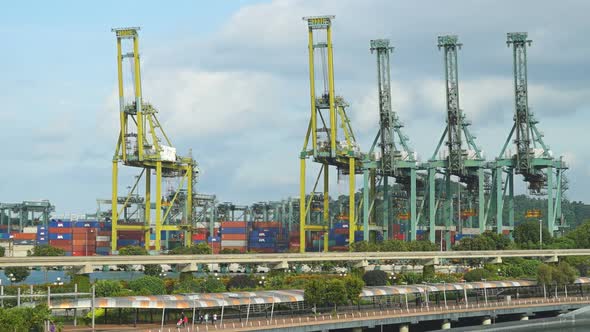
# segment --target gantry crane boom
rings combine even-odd
[[[161,244],[161,231],[182,230],[178,225],[165,225],[171,212],[175,210],[178,216],[183,209],[184,220],[180,221],[185,226],[191,223],[192,209],[192,199],[184,199],[185,207],[178,207],[177,202],[181,188],[174,194],[170,202],[164,202],[162,191],[162,180],[166,177],[176,177],[181,178],[181,185],[186,182],[186,196],[192,198],[193,179],[198,173],[198,169],[192,156],[184,157],[177,155],[176,151],[162,127],[156,115],[157,111],[153,106],[143,100],[141,80],[138,27],[112,29],[117,39],[117,59],[120,124],[120,130],[113,159],[112,184],[112,252],[116,252],[117,247],[118,230],[134,230],[143,231],[145,236],[145,246],[149,247],[150,240],[152,207],[151,190],[151,183],[152,171],[156,173],[155,208],[155,250],[159,252]],[[119,161],[126,166],[141,168],[141,174],[137,178],[132,190],[124,201],[126,205],[142,177],[145,177],[145,217],[141,224],[131,225],[119,225],[118,168]],[[123,71],[123,63],[126,58],[131,60],[132,74],[132,87],[133,97],[131,103],[125,100],[125,91]],[[131,51],[124,53],[122,43],[130,40],[132,44]],[[190,234],[185,237],[185,244],[190,245]]]
[[[381,177],[383,192],[383,226],[384,238],[388,237],[390,219],[392,214],[391,197],[388,178],[395,176],[397,183],[403,185],[408,194],[411,223],[410,228],[410,238],[415,240],[416,218],[416,156],[409,146],[408,138],[402,131],[403,125],[392,106],[390,58],[390,54],[393,50],[388,39],[376,39],[370,41],[370,52],[376,53],[378,97],[379,101],[379,130],[369,153],[369,157],[366,161],[364,171],[364,193],[363,197],[364,235],[366,241],[369,236],[369,215],[373,213],[376,181],[375,174]],[[377,163],[369,160],[378,140],[381,150],[381,158]]]

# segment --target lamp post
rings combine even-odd
[[[16,280],[16,279],[13,273],[10,273],[9,276],[8,276],[11,283],[11,287],[13,284]]]
[[[167,275],[168,274],[164,272],[160,272],[159,275],[160,278],[165,278]]]
[[[263,288],[264,288],[265,284],[265,276],[261,276],[261,278],[258,282],[259,286]]]
[[[542,236],[542,219],[539,219],[539,227],[540,235],[539,233],[540,242],[539,240],[540,249],[542,249],[542,239],[543,241]]]
[[[58,286],[62,286],[64,284],[61,278],[62,277],[58,277],[57,276],[56,281],[53,282],[53,285]]]
[[[487,290],[486,279],[482,279],[484,288],[484,295],[485,303],[487,306],[488,302],[487,295]]]
[[[448,308],[447,304],[446,289],[446,281],[443,281],[443,293],[445,308]]]

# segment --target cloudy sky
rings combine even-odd
[[[588,12],[590,5],[587,1],[453,1],[324,0],[212,1],[178,1],[165,7],[161,1],[100,1],[100,5],[71,1],[21,1],[4,4],[0,16],[0,35],[4,43],[0,57],[0,139],[2,143],[0,202],[49,199],[57,206],[58,213],[79,213],[95,211],[97,198],[110,197],[111,163],[118,132],[116,86],[115,39],[111,27],[140,26],[144,98],[160,110],[159,118],[180,153],[191,149],[201,168],[198,191],[216,194],[220,200],[247,203],[298,195],[298,159],[309,116],[306,28],[301,16],[335,14],[334,29],[336,91],[350,102],[349,115],[362,148],[367,149],[376,132],[378,119],[374,56],[369,53],[369,39],[390,38],[395,48],[392,58],[393,104],[402,119],[412,145],[424,161],[432,153],[445,124],[442,54],[436,48],[437,35],[457,34],[464,45],[459,55],[461,106],[473,123],[472,129],[488,159],[497,155],[511,127],[513,110],[511,51],[505,45],[506,32],[527,31],[534,44],[529,50],[530,103],[554,155],[563,155],[569,163],[570,199],[590,201],[590,150],[586,148],[590,115],[590,60]],[[119,175],[122,189],[131,183],[136,170],[125,170]],[[335,187],[343,191],[342,182]]]

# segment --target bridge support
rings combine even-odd
[[[92,265],[86,264],[84,265],[75,267],[75,273],[78,274],[89,274],[93,272],[93,269]]]
[[[484,317],[482,321],[482,325],[491,325],[492,323],[491,317]]]
[[[501,264],[503,262],[501,257],[497,257],[495,258],[494,258],[488,263],[493,264]]]
[[[441,329],[445,330],[447,329],[451,329],[451,324],[450,320],[444,320],[441,326]]]
[[[560,260],[558,260],[558,256],[556,255],[554,256],[552,256],[545,259],[545,262],[548,263],[556,263]]]
[[[355,268],[365,268],[369,265],[367,260],[363,260],[359,262],[354,265]]]
[[[363,330],[363,328],[361,327],[356,327],[352,329],[352,332],[362,332]]]
[[[273,269],[278,270],[285,270],[289,269],[289,265],[286,261],[282,261],[274,266]]]
[[[440,263],[440,262],[438,257],[433,257],[435,258],[424,261],[423,265],[426,266],[435,265],[439,265]]]
[[[399,327],[399,332],[409,332],[409,324],[401,324]]]
[[[180,266],[179,267],[180,272],[197,272],[198,270],[197,264],[195,263],[190,263],[188,264],[187,264]]]

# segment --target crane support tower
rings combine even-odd
[[[450,231],[456,227],[461,228],[462,223],[460,207],[462,198],[471,209],[473,205],[478,207],[478,217],[480,233],[486,230],[484,215],[485,204],[484,187],[484,170],[486,166],[482,150],[476,145],[475,138],[469,130],[470,123],[466,118],[460,106],[459,100],[458,51],[462,46],[456,35],[438,36],[438,48],[443,50],[443,54],[445,70],[445,84],[447,116],[445,129],[432,156],[427,164],[428,173],[429,233],[429,240],[434,243],[436,226],[437,208],[441,201],[443,206],[442,217],[447,248],[451,244]],[[440,171],[444,174],[444,187],[437,200],[435,187],[436,183],[435,175]],[[453,213],[453,204],[454,196],[456,196],[459,208],[459,213]],[[443,155],[438,156],[445,137],[447,149]],[[452,176],[458,177],[457,190],[452,189]],[[454,214],[457,216],[456,225],[453,225]],[[462,188],[465,184],[465,193],[461,195]]]
[[[528,97],[527,48],[532,43],[526,32],[507,33],[507,47],[512,47],[515,103],[514,123],[497,159],[493,171],[493,196],[496,215],[497,230],[499,234],[504,227],[502,214],[505,195],[508,195],[509,225],[514,226],[513,197],[514,175],[519,174],[523,176],[531,194],[538,195],[547,195],[548,204],[546,212],[546,227],[553,236],[558,229],[557,221],[563,221],[561,210],[563,175],[568,166],[561,158],[555,159],[549,147],[543,140],[543,135],[537,128],[537,121],[529,108]],[[512,139],[516,149],[515,153],[508,152],[507,149]],[[504,175],[506,173],[506,181],[503,181]]]
[[[349,106],[342,97],[335,96],[332,33],[332,23],[334,16],[303,17],[307,23],[308,31],[311,115],[300,158],[300,251],[305,252],[306,231],[324,232],[324,251],[328,250],[328,231],[330,223],[329,199],[329,166],[335,166],[340,173],[349,175],[349,209],[347,218],[349,222],[349,244],[353,244],[356,228],[355,175],[362,171],[362,157],[349,120],[344,109]],[[305,186],[306,176],[306,160],[310,156],[314,162],[322,164],[312,191],[308,197]],[[311,212],[322,212],[322,219],[311,225]],[[319,67],[323,80],[316,80],[316,56],[320,58]],[[315,189],[323,173],[323,193],[317,193]],[[318,39],[325,38],[319,41],[314,41],[314,36],[317,32]],[[337,129],[340,125],[342,133],[339,137]],[[316,88],[321,88],[321,93],[317,94]],[[311,149],[307,146],[311,137]],[[318,206],[318,199],[323,202]]]
[[[375,219],[373,211],[375,207],[375,192],[376,176],[378,176],[383,189],[383,223],[376,223],[383,229],[383,238],[388,240],[390,233],[390,222],[393,217],[396,222],[401,222],[400,218],[401,212],[394,216],[391,201],[391,195],[389,185],[389,178],[394,177],[397,183],[402,185],[405,192],[407,203],[403,210],[404,219],[410,219],[410,240],[416,240],[417,217],[416,196],[416,183],[417,159],[416,155],[409,145],[409,138],[402,132],[403,124],[392,107],[390,68],[390,54],[393,50],[388,39],[376,39],[370,41],[370,51],[376,53],[378,94],[379,102],[379,130],[375,138],[364,163],[363,216],[363,234],[365,242],[369,240],[369,225],[371,217]],[[380,148],[380,156],[375,157],[374,151],[377,146],[377,141]]]
[[[180,178],[180,187],[186,186],[186,197],[193,197],[193,179],[198,172],[196,163],[192,158],[179,156],[159,122],[156,108],[143,100],[141,80],[138,27],[111,29],[116,35],[117,45],[118,90],[120,111],[120,130],[112,163],[112,253],[117,251],[118,232],[126,230],[139,230],[144,232],[145,246],[149,248],[151,231],[155,233],[155,251],[161,251],[161,231],[180,231],[192,222],[187,216],[192,216],[192,199],[186,199],[183,209],[185,218],[176,223],[169,220],[168,215],[174,209],[180,188],[170,200],[163,200],[162,183],[165,178]],[[137,223],[128,223],[120,217],[119,209],[124,209],[142,178],[145,179],[144,219]],[[121,205],[118,193],[118,163],[126,166],[140,168],[141,171],[128,195]],[[125,59],[129,59],[131,67],[131,88],[127,90],[124,83],[123,69]],[[155,171],[155,204],[152,204],[151,173]],[[124,53],[122,44],[131,41],[131,51]],[[133,97],[128,101],[124,100],[126,91],[133,91]],[[191,234],[184,234],[185,244],[190,244]],[[155,219],[153,226],[151,221],[153,207]]]

